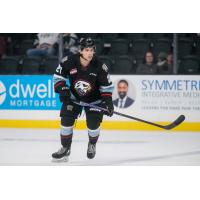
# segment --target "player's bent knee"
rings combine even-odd
[[[89,121],[88,119],[87,124],[87,128],[91,130],[94,130],[99,128],[100,127],[100,123],[102,123],[98,120],[91,120]]]
[[[94,130],[99,128],[102,121],[102,116],[95,114],[90,114],[92,115],[88,115],[86,122],[87,124],[87,128],[91,130]]]

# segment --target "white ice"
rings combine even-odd
[[[137,165],[142,166],[154,166],[169,165],[171,166],[200,165],[200,134],[196,132],[174,132],[164,131],[160,132],[128,131],[111,131],[101,130],[101,134],[97,146],[97,153],[95,158],[89,161],[86,156],[87,146],[88,140],[87,131],[74,130],[74,134],[70,158],[68,163],[51,163],[51,154],[56,151],[61,147],[60,144],[59,129],[20,129],[0,128],[0,165],[67,165],[76,166],[74,165],[111,166],[115,165],[126,166],[130,165],[133,166]]]

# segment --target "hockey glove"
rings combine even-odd
[[[64,103],[68,102],[66,103],[70,102],[70,89],[67,87],[63,86],[60,91],[59,93],[59,97],[61,102],[66,102]]]
[[[111,117],[113,115],[114,109],[112,99],[112,97],[108,96],[109,97],[105,97],[104,96],[102,105],[106,110],[107,108],[107,111],[103,111],[104,114]]]

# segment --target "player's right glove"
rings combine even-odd
[[[106,97],[104,97],[103,100],[102,104],[103,108],[104,108],[108,111],[103,111],[104,114],[111,117],[113,115],[114,109],[113,102],[112,101],[112,97],[110,96]]]
[[[69,102],[70,102],[70,89],[68,87],[64,86],[60,89],[59,93],[59,97],[61,102],[66,102],[64,103]]]

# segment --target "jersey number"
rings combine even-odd
[[[56,70],[57,73],[61,74],[62,69],[63,68],[59,65]]]

